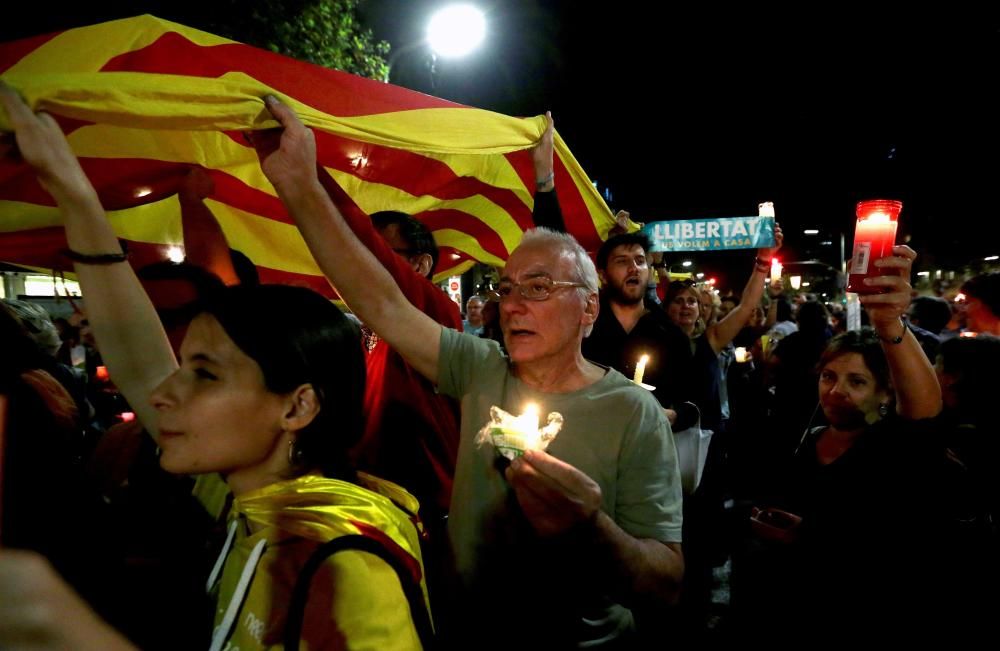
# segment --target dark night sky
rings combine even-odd
[[[514,115],[535,115],[551,108],[560,132],[590,177],[613,191],[612,207],[628,209],[638,221],[753,214],[759,201],[772,200],[787,234],[788,260],[818,256],[834,264],[838,253],[832,248],[808,249],[802,228],[819,227],[852,234],[855,201],[871,197],[899,198],[904,204],[900,230],[922,254],[921,265],[954,265],[1000,252],[997,203],[1000,102],[996,99],[1000,67],[1000,21],[995,10],[950,8],[933,11],[853,9],[843,3],[801,3],[778,9],[776,3],[741,3],[738,10],[719,3],[587,2],[526,0],[471,0],[487,11],[489,34],[482,50],[459,62],[439,61],[433,83],[419,48],[401,55],[393,71],[393,82],[466,104]],[[429,13],[444,0],[363,0],[363,20],[397,49],[421,39]],[[171,19],[170,3],[96,2],[65,12],[37,16],[38,29],[8,24],[0,36],[23,35],[138,13],[137,4],[165,7],[156,13]],[[739,254],[715,254],[720,263]]]
[[[997,203],[1000,106],[995,98],[1000,49],[997,16],[981,13],[902,13],[846,10],[843,4],[812,5],[798,10],[729,9],[714,2],[697,9],[664,3],[519,2],[480,2],[489,13],[489,41],[479,54],[459,63],[439,62],[434,93],[460,102],[515,115],[531,115],[552,109],[560,132],[590,176],[613,190],[613,207],[628,209],[638,221],[755,214],[758,201],[771,200],[787,233],[787,259],[819,258],[836,264],[838,238],[833,235],[834,247],[808,247],[802,228],[845,229],[849,248],[856,200],[872,197],[899,198],[905,203],[900,229],[923,254],[922,263],[954,264],[1000,252]],[[420,37],[424,18],[439,1],[369,0],[366,12],[376,33],[398,47]],[[394,81],[429,93],[429,75],[415,53],[408,68],[397,65]],[[740,254],[715,254],[712,264]]]

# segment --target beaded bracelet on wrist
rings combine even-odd
[[[64,249],[60,252],[70,260],[76,263],[96,265],[107,265],[126,261],[128,257],[128,253],[112,253],[90,254],[85,254],[69,249]]]

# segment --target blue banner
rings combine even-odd
[[[642,230],[651,239],[653,252],[699,251],[712,251],[742,249],[756,249],[774,246],[774,217],[765,217],[754,216],[748,217],[714,218],[666,221],[647,223]]]

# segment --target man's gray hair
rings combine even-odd
[[[526,231],[523,236],[518,248],[525,247],[535,247],[547,250],[556,250],[570,255],[574,261],[576,277],[574,281],[584,284],[585,288],[578,288],[582,296],[598,292],[598,278],[595,266],[589,255],[571,234],[542,227],[538,227]]]
[[[18,299],[8,299],[2,299],[21,322],[30,336],[42,352],[51,357],[55,357],[62,343],[57,330],[48,312],[41,305]]]

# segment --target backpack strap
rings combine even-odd
[[[376,539],[356,534],[339,536],[321,545],[311,554],[300,572],[293,590],[289,605],[284,633],[284,651],[298,651],[305,609],[312,580],[316,572],[329,557],[338,552],[348,550],[363,551],[377,556],[389,565],[396,573],[408,603],[412,619],[422,646],[425,651],[434,648],[434,633],[429,614],[419,582],[415,580],[403,562],[388,549],[386,545]]]

